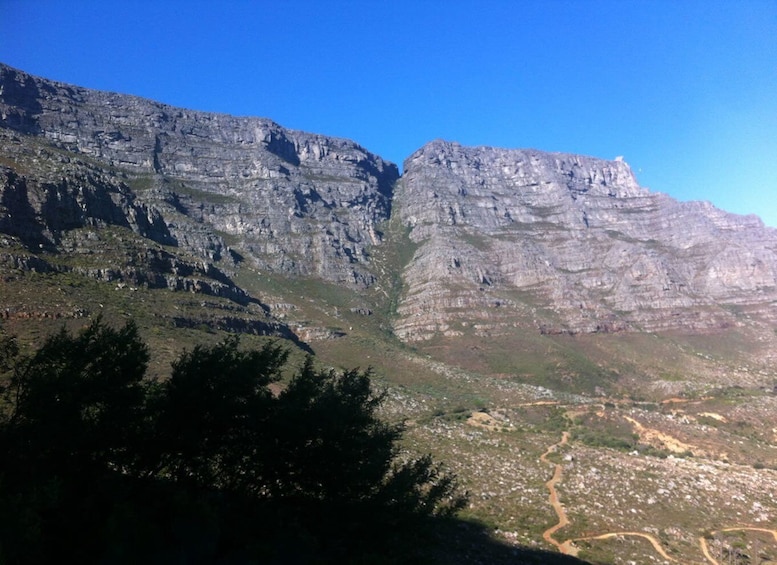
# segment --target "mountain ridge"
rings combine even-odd
[[[213,115],[52,82],[0,65],[0,331],[18,336],[21,347],[40,345],[44,335],[100,318],[116,326],[131,318],[151,347],[150,378],[164,378],[179,352],[241,334],[241,347],[251,348],[281,339],[297,366],[308,352],[320,368],[371,366],[375,383],[387,393],[383,416],[407,423],[403,455],[430,453],[459,476],[472,498],[462,517],[482,524],[506,561],[513,564],[530,547],[568,555],[537,553],[533,563],[574,554],[593,563],[645,563],[666,557],[691,563],[757,554],[759,560],[777,559],[771,528],[777,513],[777,393],[777,232],[753,216],[735,216],[702,202],[680,202],[640,186],[626,162],[566,154],[431,141],[406,158],[401,178],[397,167],[351,141],[287,129],[269,120]],[[483,562],[483,547],[458,543],[459,525],[452,523],[450,551],[439,562]]]
[[[681,326],[713,327],[735,322],[733,316],[722,310],[694,320],[686,317],[675,323],[678,309],[711,308],[718,304],[766,305],[761,314],[772,321],[777,277],[776,230],[765,227],[759,219],[728,214],[703,203],[683,203],[640,187],[625,162],[529,150],[508,150],[485,147],[466,148],[454,143],[438,142],[425,146],[408,159],[400,186],[408,193],[424,193],[425,199],[399,195],[401,214],[413,240],[427,242],[417,253],[409,280],[430,282],[400,305],[406,319],[418,318],[412,297],[430,311],[441,312],[452,298],[448,288],[455,287],[464,301],[480,302],[482,311],[522,306],[509,292],[529,292],[528,301],[548,303],[557,315],[534,321],[545,331],[598,331],[675,329]],[[457,333],[446,320],[431,329]],[[399,332],[429,338],[410,327],[400,325]],[[467,324],[478,316],[469,309]],[[438,284],[439,292],[429,289]]]
[[[201,291],[239,300],[240,289],[226,290],[240,263],[279,277],[310,277],[346,287],[363,296],[372,287],[402,286],[390,290],[397,298],[392,327],[403,341],[427,340],[438,334],[454,336],[474,329],[480,336],[524,328],[550,333],[717,329],[742,322],[739,309],[768,323],[777,321],[777,230],[765,227],[758,217],[729,214],[703,202],[683,203],[641,187],[626,162],[535,150],[464,146],[439,139],[428,143],[406,158],[401,177],[397,167],[349,140],[285,129],[271,120],[184,110],[134,96],[89,90],[39,78],[2,65],[0,98],[5,168],[3,231],[56,250],[63,233],[92,224],[126,226],[142,237],[205,261],[198,275],[214,277],[210,284],[199,283]],[[398,273],[381,272],[373,257],[382,246],[399,244],[385,239],[384,227],[398,222],[416,250]],[[197,289],[198,283],[167,280],[169,289]]]

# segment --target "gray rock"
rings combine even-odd
[[[777,323],[777,230],[766,228],[756,216],[734,216],[701,202],[682,203],[640,187],[626,163],[565,154],[464,146],[435,140],[407,158],[401,181],[396,167],[351,141],[286,129],[269,120],[189,111],[130,96],[94,91],[44,80],[0,64],[0,231],[30,248],[102,258],[104,234],[117,227],[132,231],[137,241],[111,240],[116,256],[74,270],[95,278],[226,297],[239,304],[251,299],[231,278],[242,261],[258,272],[328,281],[361,292],[372,286],[381,291],[360,298],[384,294],[398,281],[402,289],[392,326],[403,340],[422,340],[440,333],[453,336],[468,332],[487,335],[525,329],[547,333],[684,330],[701,331],[740,323],[745,315]],[[385,241],[379,226],[389,219],[407,229],[415,254],[399,274],[372,260],[378,246],[403,245],[402,240]],[[2,264],[31,269],[61,269],[33,256],[5,253]],[[360,306],[352,312],[368,315],[385,309]]]
[[[405,173],[395,196],[395,208],[419,249],[403,273],[406,292],[399,306],[395,330],[404,340],[423,339],[440,332],[456,335],[463,325],[485,332],[508,331],[518,325],[550,333],[603,332],[630,330],[703,329],[737,323],[732,306],[774,320],[777,295],[777,230],[765,227],[757,217],[731,215],[702,202],[682,203],[639,186],[626,162],[527,150],[507,150],[484,147],[469,148],[436,140],[411,155],[404,164]]]
[[[62,159],[62,155],[78,155],[81,161],[101,164],[102,178],[80,178],[71,163],[60,163],[64,179],[38,179],[26,187],[27,203],[12,182],[3,191],[16,190],[16,198],[38,215],[45,237],[93,220],[133,226],[139,233],[163,243],[176,245],[212,260],[219,260],[225,251],[224,236],[239,238],[241,250],[258,268],[291,275],[305,275],[354,286],[369,286],[376,279],[368,265],[368,248],[382,241],[374,226],[389,217],[393,185],[399,174],[395,165],[386,162],[351,141],[284,129],[268,119],[235,117],[179,109],[132,96],[94,91],[49,81],[0,65],[0,124],[5,131],[45,139],[57,152],[45,149],[41,159]],[[124,178],[106,182],[106,171],[121,171]],[[15,138],[28,149],[28,138]]]

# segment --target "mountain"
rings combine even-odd
[[[774,323],[777,307],[777,230],[766,228],[756,216],[734,216],[701,202],[683,203],[640,187],[627,163],[573,155],[483,147],[471,148],[439,141],[426,145],[408,158],[394,207],[418,249],[403,275],[408,290],[398,309],[397,334],[406,339],[424,339],[436,333],[454,335],[474,325],[480,333],[506,332],[517,325],[537,328],[544,332],[572,332],[658,331],[670,329],[712,329],[738,323],[742,311]]]
[[[742,525],[770,532],[777,512],[777,473],[777,232],[753,216],[732,215],[703,202],[680,202],[640,186],[627,163],[576,155],[430,142],[406,159],[401,177],[397,167],[352,141],[286,129],[270,120],[190,111],[127,95],[99,92],[43,79],[0,64],[0,324],[24,343],[38,343],[45,333],[99,316],[113,322],[132,317],[152,347],[152,365],[160,369],[183,349],[237,331],[249,346],[270,337],[286,339],[329,366],[371,365],[388,393],[387,416],[409,420],[407,450],[431,453],[451,466],[474,496],[467,515],[491,525],[502,542],[574,553],[598,563],[648,562],[656,557],[655,543],[697,562],[705,559],[704,546],[762,548],[771,541]],[[554,465],[563,477],[561,495],[546,485]],[[722,532],[738,527],[739,542]]]
[[[248,263],[258,271],[285,276],[310,276],[356,288],[371,286],[376,279],[368,260],[368,250],[382,241],[376,226],[390,216],[392,187],[398,176],[397,168],[350,141],[288,130],[266,119],[234,117],[182,110],[134,97],[98,92],[40,79],[3,65],[0,69],[0,115],[2,119],[2,175],[0,231],[14,238],[5,240],[4,262],[14,268],[75,271],[105,281],[224,297],[242,307],[239,315],[252,320],[217,320],[219,327],[292,336],[292,332],[269,314],[269,308],[240,288],[233,280],[239,263]],[[123,228],[122,249],[105,241],[110,228]],[[29,250],[49,252],[49,259],[29,255]],[[107,262],[103,256],[107,248],[118,254]],[[64,264],[60,259],[78,257],[77,265]],[[7,315],[14,315],[16,304],[6,304]],[[49,315],[69,317],[73,312],[54,312]],[[200,323],[175,319],[179,326]],[[15,244],[21,244],[28,251],[21,254]],[[264,308],[247,308],[256,302]]]
[[[70,232],[90,225],[127,227],[146,240],[167,247],[128,270],[121,265],[93,271],[94,276],[180,289],[200,287],[201,291],[240,299],[241,291],[229,277],[238,261],[247,261],[255,270],[286,276],[319,278],[357,291],[376,285],[387,287],[399,275],[403,289],[393,324],[397,337],[410,341],[460,333],[467,327],[484,334],[522,327],[553,333],[711,329],[737,324],[743,313],[774,323],[777,311],[777,230],[765,228],[758,218],[730,215],[702,202],[682,203],[640,187],[626,162],[536,151],[465,147],[441,141],[430,142],[407,159],[401,181],[396,167],[350,141],[284,129],[270,120],[186,111],[135,97],[99,92],[43,80],[5,66],[0,71],[4,171],[2,231],[27,245],[55,249],[89,244]],[[382,273],[371,256],[384,243],[381,226],[394,215],[416,251],[401,273]],[[189,253],[196,262],[181,260],[180,253]]]
[[[92,91],[38,79],[4,66],[0,70],[2,124],[5,131],[41,139],[60,152],[71,153],[91,164],[98,163],[115,186],[107,190],[123,194],[134,202],[121,205],[125,220],[136,232],[155,241],[183,248],[207,259],[220,259],[227,249],[224,238],[235,237],[258,267],[292,275],[314,275],[340,283],[371,284],[375,277],[363,266],[367,248],[380,242],[374,226],[390,214],[391,188],[398,175],[397,168],[349,141],[287,130],[267,119],[241,118],[182,110],[138,98]],[[46,196],[37,210],[41,233],[51,234],[93,218],[111,223],[122,222],[118,217],[97,217],[103,210],[89,210],[66,226],[56,226],[45,208],[52,206]],[[37,183],[50,187],[58,174],[65,174],[67,184],[71,167],[66,161]],[[77,189],[68,185],[56,188],[64,206],[76,205]],[[96,184],[85,178],[87,186]]]

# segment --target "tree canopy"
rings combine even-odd
[[[4,391],[0,429],[0,563],[40,563],[56,561],[107,562],[290,562],[316,556],[317,562],[367,559],[385,540],[385,528],[408,528],[424,517],[453,514],[465,503],[453,477],[427,456],[399,459],[402,423],[386,423],[377,416],[385,395],[373,389],[370,371],[317,369],[311,357],[275,395],[269,385],[280,382],[289,357],[283,348],[273,343],[256,350],[242,350],[236,337],[185,352],[173,363],[169,378],[157,382],[145,378],[149,352],[132,322],[117,330],[97,320],[74,336],[63,329],[30,355],[21,355],[12,337],[0,336],[0,378]]]

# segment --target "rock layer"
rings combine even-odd
[[[45,140],[55,149],[96,162],[109,171],[123,171],[123,186],[130,190],[146,216],[169,229],[169,242],[210,258],[217,258],[223,253],[224,239],[239,238],[242,250],[259,268],[292,275],[309,275],[344,284],[367,286],[375,280],[366,263],[368,247],[381,241],[375,225],[389,217],[393,183],[398,177],[398,169],[351,141],[285,129],[268,119],[244,118],[179,109],[132,96],[89,90],[40,79],[0,64],[0,123],[4,129]],[[45,178],[27,188],[34,209],[36,199],[45,201],[56,181]],[[90,187],[89,179],[75,179],[66,162],[58,170],[70,183]],[[42,222],[51,224],[55,219],[38,209]],[[129,224],[134,213],[126,206],[121,208]]]
[[[94,91],[41,79],[0,64],[0,231],[31,250],[105,259],[104,263],[66,267],[94,278],[210,294],[241,303],[258,302],[233,282],[243,263],[256,272],[336,283],[362,294],[359,309],[371,295],[400,296],[392,325],[401,340],[422,340],[438,335],[489,334],[528,330],[549,333],[683,330],[702,331],[737,324],[750,317],[777,323],[777,230],[765,227],[757,217],[728,214],[702,202],[682,203],[639,186],[627,163],[556,153],[463,146],[441,141],[431,142],[406,159],[402,180],[394,166],[351,141],[285,129],[272,121],[184,110],[132,96]],[[385,239],[379,227],[388,220],[392,235],[408,233],[415,253],[400,274],[373,260],[378,245],[392,257],[406,257],[406,238]],[[6,255],[5,265],[48,264],[45,257]],[[131,230],[135,239],[102,237],[105,229]],[[113,254],[103,252],[101,245],[125,240]],[[382,292],[362,292],[372,286]]]
[[[774,319],[777,296],[777,230],[765,227],[757,217],[728,214],[702,202],[682,203],[640,187],[628,165],[621,160],[608,161],[575,155],[482,147],[469,148],[438,140],[427,145],[405,160],[405,173],[396,196],[396,208],[418,249],[404,272],[405,291],[394,330],[404,339],[425,339],[439,332],[454,336],[474,328],[480,332],[506,331],[517,326],[534,327],[546,332],[585,332],[676,329],[698,330],[736,323],[736,309]]]

